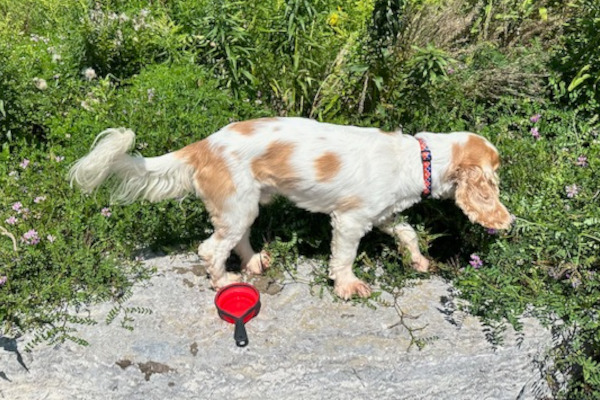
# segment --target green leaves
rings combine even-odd
[[[449,54],[430,45],[425,48],[421,48],[413,46],[414,55],[409,60],[406,65],[407,75],[417,87],[423,87],[436,84],[441,80],[447,79],[447,70],[451,63],[456,62],[456,60],[452,59]]]
[[[573,79],[569,85],[567,91],[571,92],[583,83],[588,79],[591,78],[591,74],[586,73],[584,73],[590,69],[590,65],[589,64],[581,68],[577,74]]]

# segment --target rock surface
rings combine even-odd
[[[0,399],[52,399],[327,399],[525,399],[548,398],[549,391],[536,363],[551,345],[551,335],[534,318],[523,318],[524,329],[522,336],[507,330],[503,344],[495,348],[486,338],[484,328],[477,318],[455,312],[450,316],[440,299],[449,294],[450,286],[439,278],[417,281],[413,287],[405,288],[396,299],[396,306],[372,308],[334,300],[326,290],[322,297],[311,293],[309,282],[312,268],[323,268],[306,261],[300,264],[295,278],[287,276],[281,286],[264,284],[261,313],[246,325],[250,344],[243,348],[236,347],[233,337],[233,326],[219,319],[214,304],[214,295],[193,254],[147,259],[147,265],[157,267],[158,273],[145,285],[136,287],[123,307],[138,307],[137,311],[152,310],[151,314],[130,313],[133,321],[123,321],[123,312],[108,326],[104,321],[114,304],[96,304],[87,311],[99,324],[79,327],[79,336],[88,341],[89,347],[66,343],[57,347],[39,346],[31,353],[22,352],[22,342],[0,337]],[[381,296],[393,304],[394,296],[385,293]],[[134,326],[132,331],[121,327],[121,322]]]

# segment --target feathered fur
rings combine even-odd
[[[117,203],[129,204],[139,199],[148,200],[154,202],[172,198],[182,197],[194,191],[192,177],[194,172],[191,166],[175,158],[171,153],[157,157],[145,158],[139,155],[133,155],[127,154],[135,145],[135,134],[129,128],[107,129],[98,135],[89,154],[77,161],[71,169],[69,176],[71,184],[75,183],[86,192],[91,192],[112,176],[116,177],[116,183],[112,191],[111,200]]]

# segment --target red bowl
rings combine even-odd
[[[221,318],[230,323],[235,323],[237,319],[242,319],[244,323],[248,322],[252,318],[257,315],[260,309],[260,295],[258,290],[252,285],[245,283],[234,283],[221,288],[216,295],[215,300],[215,304]]]
[[[260,295],[257,289],[250,284],[242,283],[234,283],[221,288],[216,295],[215,299],[215,303],[220,317],[227,322],[235,324],[234,338],[238,347],[245,347],[248,343],[247,333],[244,324],[258,314],[261,305],[260,300]]]

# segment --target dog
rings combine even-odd
[[[231,123],[209,137],[167,154],[150,158],[127,154],[134,147],[135,133],[125,128],[109,129],[99,134],[89,153],[74,164],[69,173],[70,181],[90,193],[112,175],[117,183],[112,189],[112,201],[126,204],[142,198],[153,202],[195,194],[204,202],[215,232],[199,246],[198,254],[206,265],[213,288],[218,289],[239,279],[239,275],[225,271],[225,263],[232,249],[240,256],[243,270],[251,274],[260,274],[270,264],[266,252],[256,253],[249,243],[250,226],[259,214],[259,204],[267,204],[274,195],[283,195],[303,209],[330,215],[333,228],[329,276],[334,282],[334,292],[342,299],[371,296],[371,288],[353,273],[352,269],[360,239],[375,226],[391,235],[410,252],[413,269],[426,272],[430,262],[420,252],[416,233],[409,224],[394,224],[394,215],[421,201],[424,197],[451,198],[470,220],[487,228],[508,229],[511,224],[511,215],[499,199],[499,182],[496,172],[500,165],[498,150],[484,137],[468,132],[439,133],[421,132],[414,136],[372,128],[336,125],[308,119],[276,117],[256,119]]]

